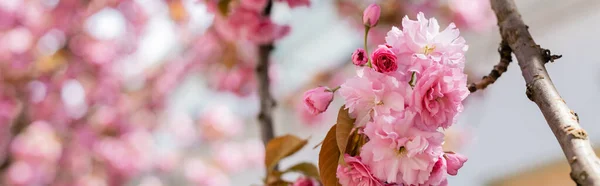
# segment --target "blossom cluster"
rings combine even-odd
[[[188,20],[188,13],[202,1],[189,4],[182,0],[168,0],[143,3],[133,0],[105,1],[73,1],[1,0],[0,8],[0,71],[0,185],[125,185],[135,180],[143,180],[150,175],[156,175],[164,179],[149,179],[153,185],[168,185],[169,181],[163,178],[182,168],[187,182],[199,185],[229,185],[227,175],[262,165],[264,157],[264,147],[258,139],[247,141],[235,141],[243,130],[243,121],[236,118],[227,108],[214,106],[201,113],[191,113],[170,108],[168,99],[185,78],[203,69],[204,62],[215,57],[214,51],[226,44],[220,42],[213,32],[191,32],[194,22]],[[172,16],[163,21],[176,23],[163,29],[177,33],[173,40],[178,40],[177,46],[187,50],[169,51],[169,55],[161,56],[159,64],[147,65],[143,64],[155,60],[142,55],[146,52],[158,50],[145,47],[156,44],[144,44],[157,36],[151,36],[154,18],[161,17],[166,10]],[[222,78],[226,88],[245,91],[245,87],[238,82],[253,74],[253,67],[235,69],[241,73],[229,73]],[[196,155],[189,149],[198,148],[198,143],[215,152],[202,155],[202,161],[196,161]],[[194,161],[206,164],[189,170],[184,167]],[[241,157],[225,156],[231,154],[245,154]],[[288,1],[297,5],[302,5],[302,1]],[[152,4],[165,6],[149,8]]]
[[[446,175],[456,175],[458,170],[468,158],[453,152],[443,152],[444,134],[440,131],[446,129],[456,122],[457,116],[463,109],[462,101],[469,95],[466,85],[467,78],[463,71],[465,60],[464,55],[468,47],[453,22],[440,32],[440,26],[435,18],[427,19],[423,13],[418,13],[417,20],[412,20],[405,16],[402,21],[402,30],[394,26],[386,35],[385,44],[381,44],[370,54],[364,49],[357,49],[351,57],[356,66],[356,75],[335,89],[320,87],[306,92],[304,99],[305,105],[312,113],[316,114],[324,112],[333,98],[333,94],[337,91],[344,100],[345,108],[354,120],[354,128],[367,139],[358,152],[347,152],[343,158],[345,162],[340,164],[337,170],[337,176],[342,186],[355,185],[447,185]],[[378,23],[379,7],[373,4],[364,11],[364,22],[367,31]]]
[[[275,23],[268,15],[263,15],[263,11],[269,6],[269,0],[241,0],[238,2],[228,4],[228,9],[225,13],[221,8],[223,2],[216,0],[210,0],[205,2],[209,12],[215,15],[212,26],[207,31],[201,41],[196,47],[201,50],[202,56],[220,56],[213,59],[207,59],[201,60],[206,65],[204,73],[209,80],[210,86],[219,91],[230,92],[241,97],[247,96],[252,94],[256,91],[257,83],[254,73],[254,69],[257,63],[259,45],[268,44],[287,36],[291,32],[291,27],[287,25]],[[277,0],[277,2],[284,2],[291,8],[310,6],[310,1],[306,0]],[[269,74],[273,80],[273,71],[269,68]]]

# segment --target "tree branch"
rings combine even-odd
[[[260,46],[259,51],[259,60],[256,69],[256,74],[258,81],[258,92],[260,99],[260,111],[258,117],[259,122],[261,130],[262,139],[265,145],[274,137],[274,132],[272,114],[273,109],[276,103],[270,92],[269,65],[270,61],[269,58],[270,54],[274,47],[272,43],[268,43]],[[269,0],[262,14],[266,17],[269,17],[271,12],[272,6],[272,0]]]
[[[498,49],[498,51],[500,55],[500,60],[498,64],[494,66],[493,70],[489,73],[489,75],[483,77],[481,81],[474,83],[469,84],[468,88],[471,93],[484,89],[489,85],[494,83],[504,72],[506,72],[509,65],[512,61],[512,57],[511,55],[512,51],[507,42],[503,41],[500,45]]]
[[[580,126],[577,114],[568,107],[557,91],[544,65],[546,63],[553,58],[549,51],[541,48],[537,45],[528,31],[528,27],[523,21],[516,7],[514,0],[491,0],[492,8],[496,14],[501,35],[503,40],[507,42],[516,56],[524,78],[526,82],[526,93],[529,99],[537,104],[551,129],[556,137],[571,167],[570,177],[579,185],[600,185],[600,163],[591,146],[586,133]],[[554,55],[554,60],[559,57]]]

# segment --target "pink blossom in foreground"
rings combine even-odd
[[[375,4],[371,4],[364,10],[363,15],[363,24],[368,27],[375,27],[377,24],[378,23],[381,12],[381,9],[379,5]]]
[[[428,132],[419,130],[411,126],[413,115],[412,113],[407,113],[404,119],[400,119],[389,117],[378,117],[372,122],[366,125],[364,132],[371,140],[362,147],[360,155],[364,164],[370,167],[374,176],[389,183],[395,183],[409,185],[425,184],[430,178],[430,174],[442,153],[443,134],[439,132]]]
[[[447,184],[446,179],[447,181],[447,173],[446,175],[447,164],[446,159],[442,157],[439,157],[437,161],[435,163],[430,174],[429,178],[426,183],[425,185],[434,185],[439,186],[444,184],[445,183]]]
[[[353,64],[357,66],[361,66],[365,65],[368,61],[368,57],[364,49],[360,48],[353,52],[352,56],[352,60]]]
[[[373,53],[371,57],[372,61],[373,67],[376,71],[384,73],[394,72],[398,69],[397,58],[395,54],[393,53],[391,49],[384,45],[380,45]]]
[[[344,83],[338,91],[345,101],[345,107],[349,109],[350,116],[357,119],[355,125],[360,126],[364,126],[367,122],[371,120],[371,117],[376,115],[395,114],[401,115],[405,108],[405,104],[409,102],[407,99],[411,90],[408,84],[399,82],[396,78],[377,72],[370,68],[357,68],[357,76],[349,79]]]
[[[319,87],[312,89],[305,92],[303,97],[305,108],[315,115],[319,114],[327,110],[328,106],[332,102],[333,98],[333,93],[329,88],[325,87]]]
[[[469,92],[466,86],[467,76],[459,69],[445,67],[441,65],[432,65],[423,72],[421,77],[417,81],[414,88],[411,107],[417,114],[418,118],[415,118],[415,125],[418,129],[433,131],[440,127],[447,128],[455,122],[457,114],[463,111],[462,101],[468,96]]]
[[[321,185],[316,179],[308,177],[300,177],[290,186],[319,186]]]
[[[345,153],[344,158],[346,165],[338,165],[336,175],[339,181],[342,186],[383,186],[383,183],[372,175],[371,171],[368,166],[362,163],[360,157],[353,157]]]
[[[440,32],[440,26],[435,18],[426,19],[423,13],[418,13],[416,21],[410,20],[407,16],[403,18],[402,23],[403,31],[394,26],[388,33],[385,39],[387,44],[391,46],[394,53],[398,56],[398,60],[400,64],[399,71],[415,71],[420,72],[424,69],[423,64],[417,63],[416,59],[423,61],[433,60],[432,61],[453,67],[464,68],[464,54],[468,48],[455,25],[452,23],[445,29]]]
[[[458,168],[459,170],[468,159],[466,156],[452,152],[446,152],[443,157],[446,158],[448,170],[447,168],[447,173],[451,175],[456,175],[458,172]]]

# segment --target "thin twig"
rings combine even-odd
[[[261,130],[262,139],[265,145],[274,137],[274,130],[273,125],[272,112],[276,103],[270,92],[269,65],[270,61],[269,58],[270,54],[274,47],[272,43],[260,45],[259,52],[259,59],[258,64],[256,68],[256,74],[258,81],[258,92],[260,99],[260,111],[258,117],[259,123]],[[271,12],[273,1],[269,0],[262,14],[266,17],[269,17]]]
[[[507,42],[513,51],[517,59],[527,86],[526,93],[529,99],[537,104],[559,143],[571,167],[570,177],[579,185],[587,186],[590,185],[600,185],[600,162],[591,146],[586,132],[581,128],[577,114],[567,106],[565,101],[561,97],[555,87],[544,65],[549,61],[557,59],[558,55],[552,55],[536,44],[528,30],[528,26],[523,21],[516,7],[514,0],[491,0],[492,7],[498,19],[498,24],[503,41]]]
[[[511,55],[512,51],[507,42],[503,41],[500,45],[498,49],[498,52],[500,56],[500,60],[498,64],[494,66],[492,70],[489,74],[489,75],[483,77],[481,81],[474,83],[469,84],[468,88],[471,93],[478,91],[476,90],[481,90],[485,89],[488,85],[492,84],[505,72],[506,72],[509,65],[512,61],[512,57]]]

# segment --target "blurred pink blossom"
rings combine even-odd
[[[235,142],[226,142],[224,143],[219,143],[213,144],[212,149],[212,156],[218,166],[228,173],[236,173],[246,169],[247,165],[246,155],[241,145]]]
[[[223,105],[216,105],[218,106],[213,106],[200,115],[198,123],[200,130],[201,136],[205,139],[212,140],[225,138],[226,139],[231,138],[241,133],[244,129],[242,121],[227,107]]]
[[[218,169],[207,164],[203,161],[196,158],[188,159],[184,162],[184,175],[189,181],[195,185],[200,186],[229,186],[230,182],[229,178],[222,172]]]
[[[454,20],[460,28],[464,28],[462,27],[478,32],[483,32],[488,31],[496,25],[496,19],[495,15],[490,6],[490,1],[486,0],[449,0],[449,6],[455,15]]]

